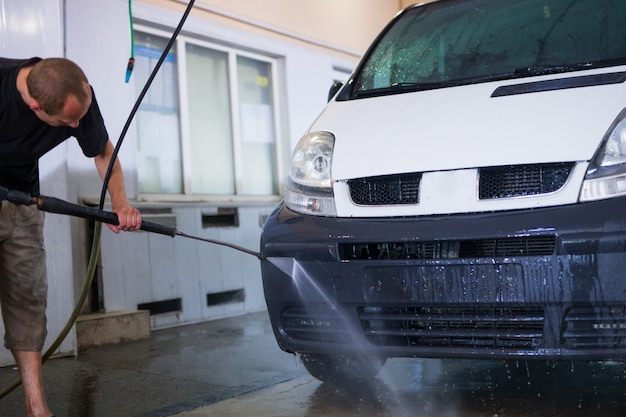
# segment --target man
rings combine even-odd
[[[61,58],[19,60],[0,58],[0,186],[38,196],[40,192],[38,162],[40,157],[70,137],[76,138],[85,156],[93,158],[99,175],[104,178],[114,150],[109,138],[92,89],[81,69],[71,61]],[[20,373],[24,393],[27,417],[52,417],[45,399],[42,380],[41,355],[46,335],[47,280],[43,239],[43,214],[34,206],[20,206],[4,201],[0,210],[0,305],[5,326],[5,347],[12,352]],[[108,225],[113,232],[138,230],[141,224],[140,212],[129,205],[124,186],[123,175],[119,161],[115,160],[108,186],[112,209],[118,215],[119,226]]]

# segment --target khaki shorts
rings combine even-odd
[[[4,344],[7,349],[22,351],[41,351],[45,342],[46,332],[47,283],[46,270],[46,259],[43,235],[44,214],[34,206],[21,206],[3,200],[0,212],[0,305],[5,328]]]

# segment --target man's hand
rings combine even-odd
[[[135,208],[131,206],[126,205],[118,208],[113,208],[113,212],[117,213],[119,225],[106,224],[110,230],[117,234],[120,230],[127,231],[136,231],[140,229],[141,225],[141,215],[139,211]]]

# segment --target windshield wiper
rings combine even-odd
[[[359,98],[384,95],[390,94],[412,92],[423,91],[465,84],[466,82],[462,80],[454,80],[450,81],[426,82],[400,82],[394,83],[389,86],[367,90],[357,91],[353,95]]]
[[[427,89],[436,88],[440,87],[445,82],[400,82],[391,84],[388,88],[394,89],[421,88]]]
[[[543,75],[554,74],[596,68],[600,68],[621,65],[626,65],[626,57],[617,57],[615,58],[611,58],[599,60],[568,64],[558,64],[560,65],[550,64],[522,67],[518,68],[514,71],[515,77],[523,77]]]
[[[514,74],[515,77],[524,77],[544,75],[554,74],[587,69],[592,68],[596,65],[592,62],[586,62],[582,63],[571,64],[561,65],[540,65],[534,66],[522,67],[515,69]]]
[[[500,73],[483,75],[471,77],[431,82],[402,82],[394,83],[386,87],[360,91],[355,92],[355,97],[366,97],[398,93],[424,91],[434,89],[474,84],[491,81],[515,78],[514,72],[508,73]]]
[[[357,91],[353,95],[360,98],[398,93],[421,91],[438,88],[441,88],[441,83],[436,82],[434,83],[422,83],[405,82],[401,83],[394,83],[389,86],[367,90]]]

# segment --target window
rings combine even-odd
[[[496,77],[509,78],[551,69],[556,72],[611,65],[616,60],[623,60],[626,55],[626,27],[622,22],[626,2],[611,2],[560,0],[545,1],[531,0],[504,0],[497,2],[481,0],[457,2],[453,7],[444,2],[434,3],[410,10],[399,17],[398,21],[377,41],[363,65],[355,84],[356,91],[365,92],[378,89],[431,88],[444,85],[478,82]]]
[[[138,166],[139,188],[141,192],[150,193],[179,193],[183,192],[182,183],[182,164],[178,91],[175,78],[177,69],[176,56],[176,49],[173,48],[166,59],[142,102],[137,115],[138,139]],[[167,43],[167,39],[137,32],[135,52],[136,62],[134,72],[137,95],[141,91]]]
[[[150,87],[137,113],[139,191],[144,194],[172,194],[226,196],[270,196],[279,194],[277,152],[279,144],[274,73],[276,65],[274,59],[179,36]],[[135,32],[135,86],[138,95],[168,42],[167,37],[147,30]]]

